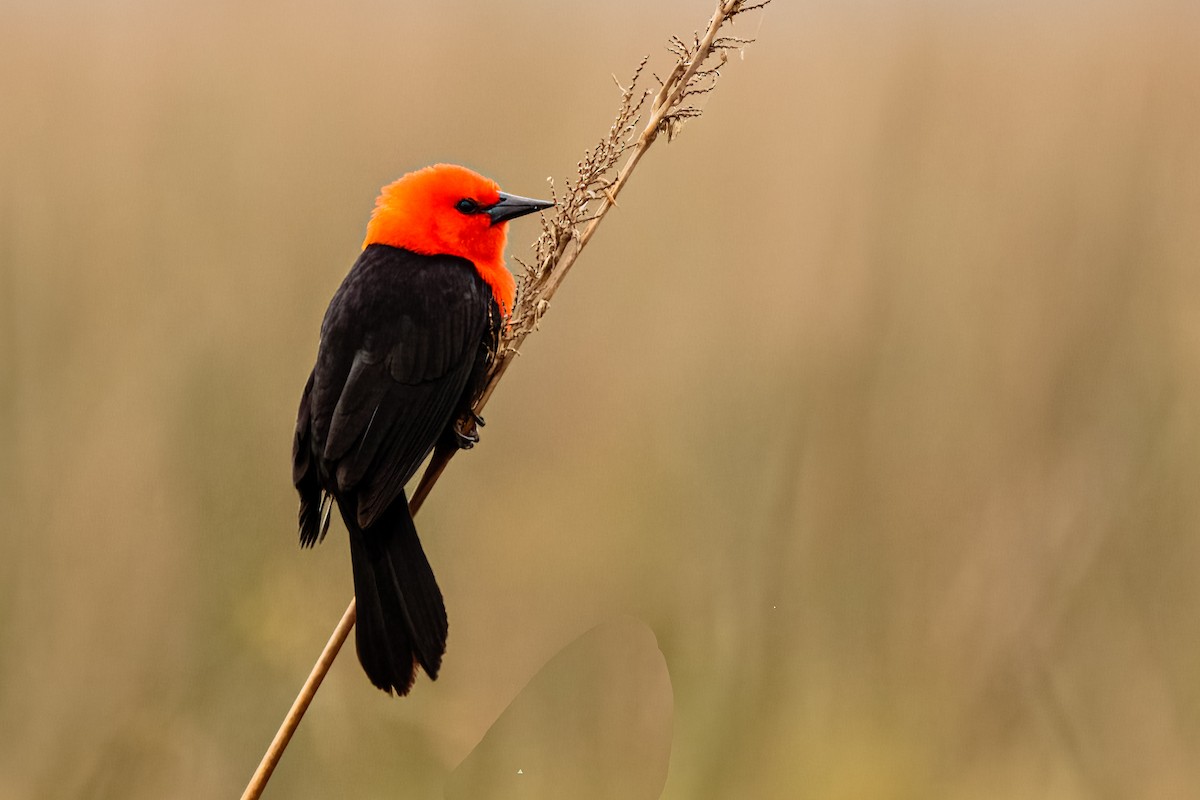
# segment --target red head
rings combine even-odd
[[[507,220],[548,207],[552,203],[508,195],[500,191],[496,182],[458,165],[438,164],[407,174],[382,189],[368,226],[364,245],[385,244],[427,255],[451,255],[466,258],[473,263],[481,276],[491,287],[497,303],[505,315],[511,311],[515,289],[514,279],[504,266],[503,255],[506,240]]]

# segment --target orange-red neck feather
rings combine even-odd
[[[507,223],[493,224],[486,213],[463,214],[454,207],[463,198],[473,199],[481,206],[489,206],[499,201],[499,188],[495,182],[461,166],[438,164],[410,173],[382,188],[368,226],[363,246],[382,244],[403,248],[426,255],[452,255],[468,259],[492,290],[493,295],[503,314],[511,313],[515,292],[515,280],[504,264],[503,253],[506,241]]]

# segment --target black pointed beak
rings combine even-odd
[[[551,207],[555,203],[547,201],[512,195],[503,192],[499,193],[499,201],[485,210],[494,225]]]

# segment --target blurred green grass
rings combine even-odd
[[[665,798],[1192,797],[1200,783],[1200,585],[1200,307],[1200,13],[1186,3],[776,2],[747,52],[677,142],[652,152],[489,408],[485,441],[445,477],[419,522],[451,613],[444,677],[395,702],[372,689],[349,653],[340,659],[271,784],[271,796],[440,796],[440,785],[541,666],[593,625],[628,614],[653,627],[671,673],[676,721]],[[338,530],[313,554],[296,550],[288,458],[295,410],[325,304],[354,257],[377,187],[411,168],[441,159],[471,164],[522,195],[543,193],[547,174],[561,179],[607,125],[617,98],[610,78],[707,16],[706,3],[319,5],[60,1],[3,5],[0,14],[0,461],[7,549],[0,576],[0,797],[213,797],[238,793],[351,593],[346,551]],[[513,225],[510,253],[522,256],[533,225]],[[569,734],[547,715],[546,743]]]

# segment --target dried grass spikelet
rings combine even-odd
[[[557,203],[553,214],[541,216],[542,231],[533,246],[532,262],[516,259],[525,269],[518,282],[517,299],[485,390],[475,408],[481,410],[526,337],[536,329],[557,288],[610,209],[617,205],[617,198],[641,158],[661,133],[673,141],[687,121],[702,116],[696,100],[714,90],[731,50],[742,50],[754,39],[719,35],[740,15],[765,8],[772,0],[750,3],[743,0],[720,0],[704,33],[693,33],[690,42],[673,35],[666,45],[676,62],[665,78],[653,75],[660,88],[651,98],[651,90],[638,88],[650,57],[642,58],[626,87],[613,76],[622,98],[610,130],[578,163],[575,177],[566,181],[561,196],[551,182],[552,199]]]

